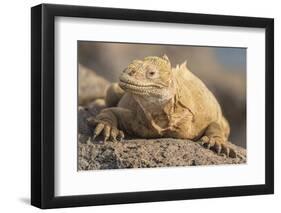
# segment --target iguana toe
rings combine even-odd
[[[235,150],[229,147],[227,143],[225,143],[225,142],[222,138],[218,137],[213,137],[203,136],[200,140],[200,144],[204,147],[208,149],[212,149],[215,152],[220,155],[224,155],[228,157],[235,158],[237,157],[237,154]]]
[[[117,137],[119,132],[118,131],[116,128],[112,128],[111,131],[111,140],[115,142],[117,141]]]
[[[122,141],[123,140],[125,136],[123,131],[120,130],[118,136],[119,141]]]
[[[110,138],[111,126],[107,125],[105,125],[103,130],[104,142],[105,142]]]
[[[108,140],[112,140],[114,142],[118,141],[122,141],[124,137],[124,135],[123,131],[117,129],[116,127],[112,126],[109,124],[102,122],[103,123],[98,123],[95,128],[93,133],[92,140],[94,140],[94,139],[102,134],[104,138],[104,140],[102,141],[107,142]]]
[[[94,130],[93,139],[95,139],[98,135],[99,137],[99,135],[103,130],[105,125],[103,123],[99,123]]]

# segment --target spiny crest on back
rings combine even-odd
[[[187,61],[184,61],[183,63],[179,65],[180,64],[177,64],[175,69],[173,69],[173,72],[179,72],[177,73],[182,72],[180,73],[185,72],[190,72],[190,71],[187,66]]]

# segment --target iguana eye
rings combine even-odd
[[[156,73],[153,71],[149,71],[149,75],[152,76]]]
[[[152,78],[157,78],[158,77],[158,73],[157,70],[149,70],[146,72],[147,78],[154,79]]]

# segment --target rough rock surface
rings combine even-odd
[[[243,148],[230,143],[230,145],[238,154],[237,158],[231,158],[221,155],[222,156],[216,154],[211,150],[206,149],[199,144],[192,141],[168,138],[154,139],[128,139],[121,142],[109,142],[103,143],[99,137],[94,141],[91,140],[92,130],[88,125],[86,119],[90,116],[94,116],[101,110],[95,107],[87,108],[80,107],[78,117],[79,117],[79,121],[78,164],[78,170],[110,169],[129,168],[149,168],[156,167],[179,166],[215,165],[224,164],[239,164],[246,163],[246,150]]]
[[[246,163],[246,151],[242,148],[232,145],[231,146],[235,148],[238,153],[238,158],[229,158],[225,156],[219,156],[212,151],[206,149],[199,144],[192,141],[166,138],[162,139],[155,139],[145,140],[141,139],[131,140],[126,140],[122,142],[118,142],[94,143],[89,140],[85,143],[79,143],[79,157],[78,170],[107,169],[134,168],[149,168],[156,167],[179,166],[215,165],[224,164],[237,164]]]

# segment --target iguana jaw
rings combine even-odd
[[[120,75],[120,79],[119,84],[122,89],[133,94],[145,96],[161,96],[163,88],[164,90],[165,88],[165,87],[161,85],[153,84],[155,83],[144,83],[137,80],[125,74]]]

